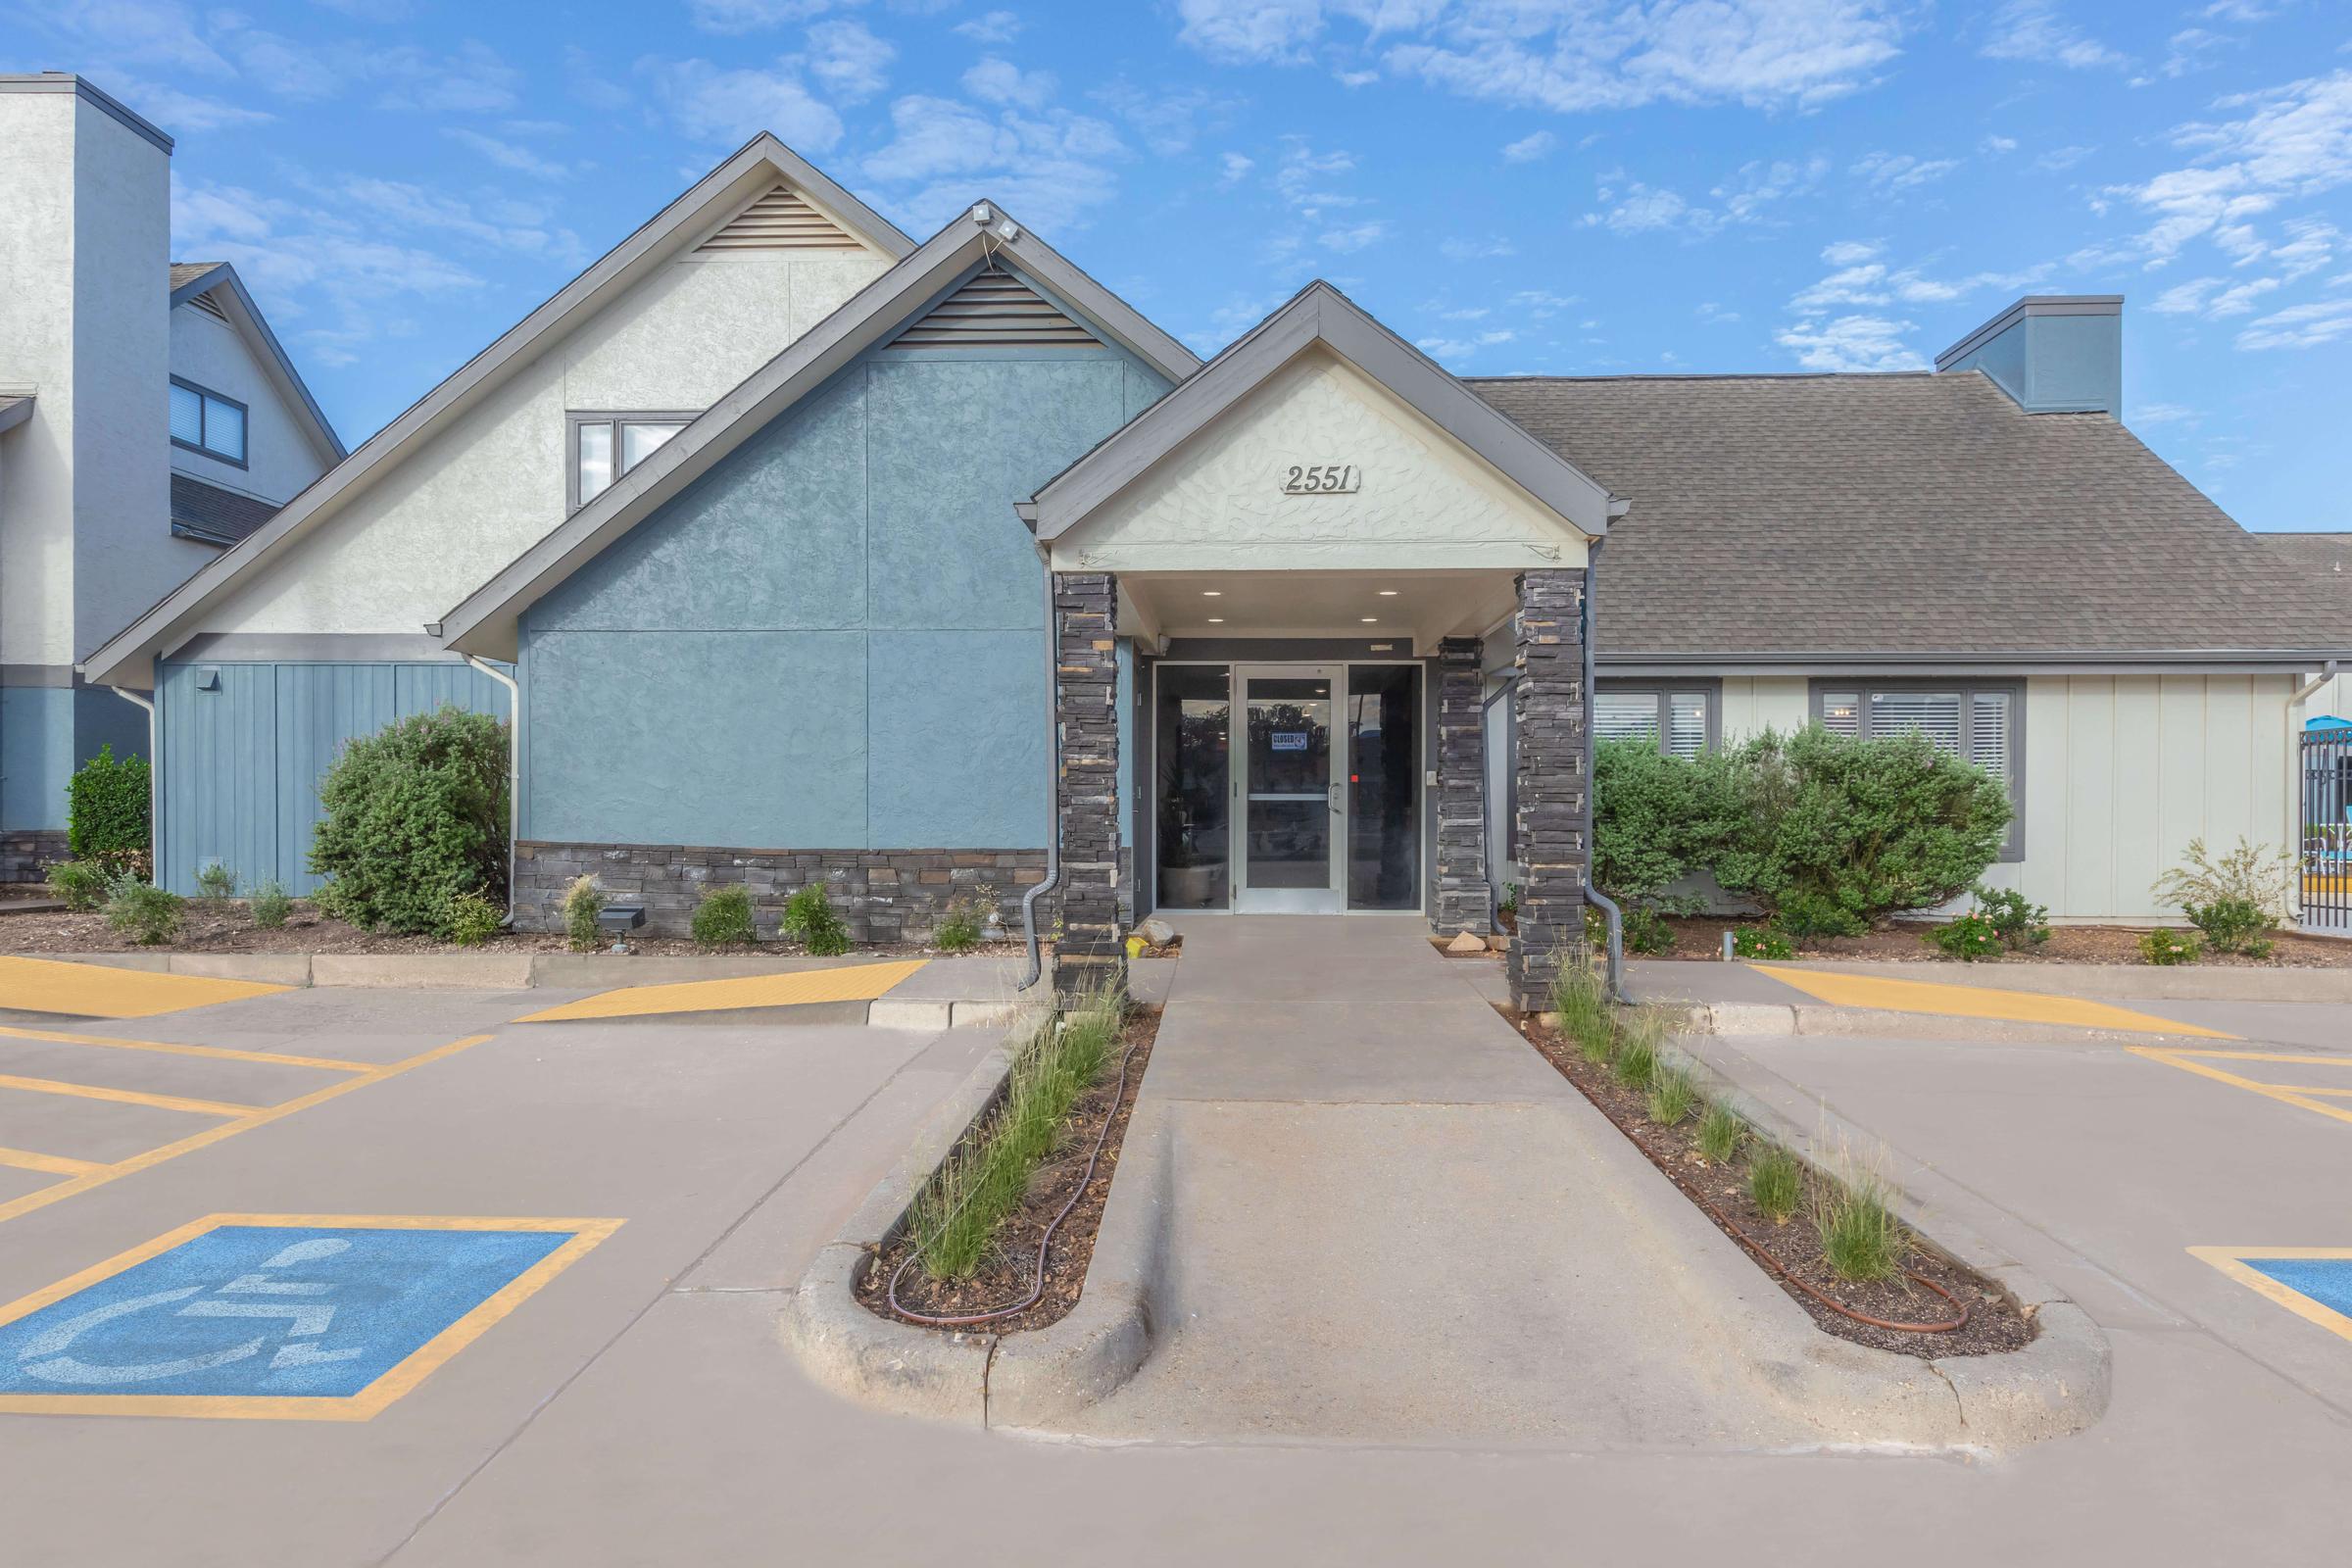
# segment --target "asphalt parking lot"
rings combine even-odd
[[[1049,1444],[912,1423],[846,1404],[807,1385],[775,1344],[776,1311],[819,1241],[904,1150],[920,1120],[993,1042],[992,1032],[513,1020],[563,999],[548,992],[369,992],[320,988],[110,1021],[14,1015],[0,1041],[0,1147],[64,1165],[8,1164],[1,1233],[0,1467],[9,1478],[10,1558],[39,1564],[881,1562],[1066,1560],[1425,1563],[1433,1555],[1675,1563],[1782,1541],[1811,1563],[2313,1559],[2341,1545],[2328,1498],[2352,1452],[2352,1342],[2192,1250],[2352,1246],[2341,1199],[2352,1122],[2117,1046],[1803,1038],[1710,1043],[1880,1138],[1900,1168],[1930,1167],[1938,1199],[2078,1295],[2115,1345],[2115,1405],[2088,1433],[2003,1457],[1320,1444]],[[2301,1093],[2352,1082],[2352,1051],[2325,1046],[2329,1020],[2297,1014],[2275,1062],[2197,1056]],[[121,1398],[255,1400],[249,1407],[141,1408]],[[373,1403],[289,1419],[289,1399]],[[1378,1215],[1333,1213],[1377,1245]]]

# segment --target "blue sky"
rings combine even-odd
[[[1198,350],[1214,350],[1314,275],[1328,277],[1458,372],[1595,372],[1916,368],[2021,291],[2126,293],[2127,421],[2250,528],[2352,527],[2352,9],[2316,0],[651,0],[520,6],[418,0],[296,0],[220,8],[162,0],[0,1],[0,70],[78,70],[174,132],[174,255],[234,261],[354,446],[746,139],[765,127],[922,238],[973,198],[990,195]]]

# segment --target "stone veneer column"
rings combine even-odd
[[[1438,657],[1438,759],[1435,928],[1443,936],[1468,931],[1484,935],[1491,930],[1491,901],[1485,842],[1485,758],[1483,709],[1483,641],[1477,638],[1451,637],[1441,640]]]
[[[1057,619],[1054,704],[1060,738],[1060,764],[1056,806],[1060,867],[1061,933],[1054,954],[1054,983],[1056,994],[1068,999],[1111,985],[1125,987],[1126,965],[1118,913],[1119,824],[1117,818],[1118,741],[1115,577],[1108,573],[1055,573],[1054,594]]]
[[[1561,962],[1583,958],[1589,849],[1586,839],[1588,701],[1583,668],[1583,610],[1587,573],[1578,569],[1549,568],[1525,572],[1517,581],[1519,608],[1514,620],[1518,676],[1514,698],[1517,735],[1517,858],[1525,873],[1508,968],[1513,1004],[1526,1011],[1547,1011],[1550,983]]]

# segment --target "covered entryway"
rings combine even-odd
[[[1089,989],[1120,965],[1122,883],[1140,906],[1231,914],[1420,913],[1440,932],[1490,929],[1484,698],[1491,651],[1514,665],[1519,736],[1515,837],[1525,870],[1512,970],[1531,1001],[1545,989],[1561,952],[1581,942],[1587,833],[1584,584],[1591,546],[1623,504],[1329,287],[1317,282],[1019,507],[1054,573],[1061,937],[1056,947],[1056,988]]]

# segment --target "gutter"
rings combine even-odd
[[[519,686],[516,680],[474,655],[462,655],[469,665],[505,686],[510,695],[509,776],[510,795],[509,811],[509,848],[507,859],[507,906],[504,926],[513,930],[515,911],[515,874],[517,842],[519,837],[520,768]]]

